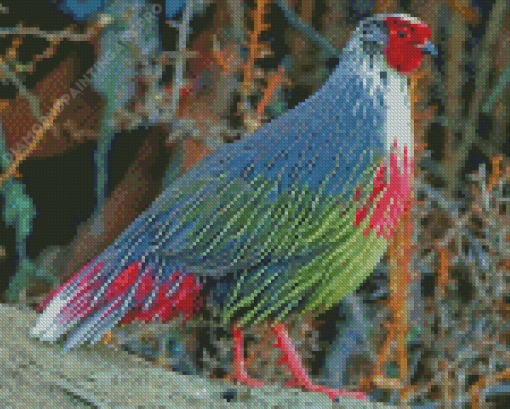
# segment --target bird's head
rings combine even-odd
[[[435,49],[431,42],[431,29],[417,18],[404,14],[380,14],[363,20],[358,26],[350,43],[351,50],[362,54],[366,57],[384,60],[387,66],[399,73],[409,75],[419,67],[425,54],[435,54]]]

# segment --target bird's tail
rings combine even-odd
[[[54,342],[72,329],[63,349],[69,350],[84,343],[96,344],[107,331],[119,322],[127,323],[136,318],[147,322],[158,316],[164,323],[182,313],[186,318],[199,308],[199,295],[202,285],[194,275],[180,271],[174,266],[167,265],[163,259],[155,257],[146,239],[146,235],[141,232],[138,219],[122,234],[120,238],[99,256],[84,267],[43,301],[37,309],[44,310],[30,334],[40,339]]]

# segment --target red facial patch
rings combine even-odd
[[[431,29],[425,24],[416,24],[404,19],[395,17],[391,17],[385,19],[387,25],[388,37],[389,38],[388,45],[384,52],[388,64],[397,71],[408,75],[418,68],[424,56],[419,46],[426,43],[431,37]]]

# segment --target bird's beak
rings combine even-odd
[[[435,57],[437,56],[437,51],[435,47],[431,42],[427,40],[424,44],[420,44],[416,47],[420,48],[422,53],[425,54],[429,54]]]

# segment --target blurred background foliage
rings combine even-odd
[[[221,143],[232,143],[299,103],[319,89],[335,66],[342,48],[359,20],[378,12],[406,12],[421,18],[432,28],[432,40],[440,52],[436,60],[427,60],[410,80],[416,148],[415,201],[403,246],[412,251],[405,268],[397,268],[391,253],[359,290],[316,319],[294,317],[289,323],[291,335],[316,378],[335,386],[351,386],[384,403],[432,408],[449,402],[454,407],[499,407],[509,400],[510,365],[508,351],[510,341],[508,275],[510,267],[509,165],[508,60],[510,16],[506,0],[154,0],[0,0],[0,130],[1,178],[0,269],[2,300],[33,308],[51,290],[106,247],[157,196],[161,189]],[[227,379],[233,354],[229,331],[217,326],[206,309],[185,328],[152,325],[116,328],[106,341],[180,372]],[[247,336],[249,374],[270,383],[288,380],[288,374],[277,364],[278,354],[254,338],[268,339],[264,326]],[[64,94],[72,95],[69,102],[54,119],[47,115]]]

